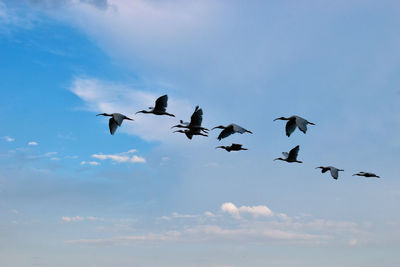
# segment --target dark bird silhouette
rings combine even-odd
[[[234,151],[247,150],[248,150],[247,148],[243,148],[241,144],[237,144],[233,143],[232,144],[231,146],[219,146],[215,148],[220,148],[224,149],[228,152]]]
[[[124,119],[133,121],[134,120],[122,114],[118,113],[106,114],[108,113],[102,113],[100,114],[95,115],[97,116],[101,115],[104,116],[108,116],[112,117],[109,120],[109,128],[111,135],[114,135],[115,132],[118,127],[121,126],[122,123]]]
[[[155,107],[149,107],[150,110],[142,110],[135,113],[151,113],[157,115],[166,115],[174,117],[176,116],[174,115],[166,112],[166,110],[168,102],[168,95],[164,95],[160,97],[155,101]]]
[[[365,172],[360,172],[352,175],[353,176],[363,176],[367,178],[379,178],[381,177],[373,173]]]
[[[221,125],[213,128],[210,130],[217,129],[223,129],[219,135],[217,139],[220,140],[229,136],[235,133],[239,133],[242,134],[247,132],[248,133],[252,134],[252,132],[236,124],[233,123],[226,126]]]
[[[307,124],[314,125],[316,124],[310,122],[303,118],[295,115],[292,116],[288,118],[284,117],[281,117],[277,118],[273,121],[280,120],[285,120],[289,121],[286,124],[286,134],[289,138],[296,128],[296,126],[305,134],[307,131]]]
[[[282,152],[282,154],[286,157],[284,158],[277,158],[273,160],[278,160],[285,161],[289,163],[293,163],[294,162],[299,163],[303,163],[302,161],[298,161],[297,158],[300,146],[298,144],[297,146],[292,149],[291,149],[289,153],[285,152]]]
[[[180,122],[181,124],[176,125],[171,127],[172,128],[185,128],[189,130],[190,130],[191,134],[193,133],[197,133],[197,129],[199,132],[201,131],[207,134],[209,130],[208,129],[201,126],[202,121],[203,117],[203,112],[201,108],[198,107],[200,106],[196,106],[195,110],[192,115],[191,117],[191,121],[189,123],[187,122],[183,122],[181,119]],[[184,131],[174,131],[176,132],[180,132],[184,133]],[[192,134],[195,135],[200,135],[198,134]]]
[[[191,138],[195,135],[199,135],[203,136],[208,137],[208,135],[203,133],[202,133],[200,128],[195,128],[197,129],[189,128],[191,129],[179,130],[174,131],[175,134],[175,132],[184,133],[187,137],[189,139],[193,139]]]
[[[322,173],[324,173],[328,171],[329,170],[331,174],[332,177],[337,180],[339,175],[339,171],[345,171],[342,169],[338,169],[334,167],[330,166],[325,166],[327,167],[321,166],[317,167],[316,168],[316,169],[320,168]]]

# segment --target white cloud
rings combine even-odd
[[[251,215],[255,217],[263,216],[265,217],[274,215],[273,214],[273,212],[266,206],[242,206],[239,208],[234,204],[230,202],[226,202],[228,203],[223,203],[221,206],[221,210],[228,213],[234,217],[239,219],[241,214],[246,213]]]
[[[15,139],[11,137],[7,136],[4,136],[4,138],[7,142],[11,142],[15,141]]]
[[[68,223],[71,222],[81,222],[86,220],[93,221],[103,221],[104,219],[99,217],[89,216],[86,217],[76,216],[71,217],[67,216],[62,216],[61,220]]]
[[[76,222],[83,221],[84,219],[83,217],[79,216],[70,217],[66,216],[62,216],[62,218],[61,218],[63,222]]]
[[[99,166],[100,164],[100,163],[95,161],[81,161],[80,165],[84,165]]]
[[[105,160],[109,159],[116,162],[123,163],[146,163],[146,162],[145,158],[135,155],[130,156],[129,154],[135,153],[138,150],[133,149],[129,150],[129,151],[116,154],[93,154],[91,157],[101,160]]]
[[[34,141],[32,141],[28,142],[28,145],[31,146],[37,146],[38,144],[38,143]]]

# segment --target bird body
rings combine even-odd
[[[289,153],[285,152],[282,152],[282,154],[286,157],[284,158],[277,158],[273,160],[278,160],[285,161],[289,163],[293,163],[294,162],[299,163],[303,163],[302,161],[298,161],[297,158],[300,146],[298,144],[297,146],[292,149],[291,149]]]
[[[233,123],[226,126],[221,125],[213,128],[210,130],[217,129],[223,129],[217,138],[218,140],[222,140],[222,139],[227,137],[235,133],[239,133],[242,134],[247,132],[248,133],[252,134],[252,132],[236,124]]]
[[[100,113],[102,114],[98,114],[95,116],[100,116],[100,115],[104,116],[108,116],[112,117],[109,120],[109,128],[111,135],[114,135],[115,132],[118,127],[121,126],[122,123],[124,119],[133,121],[134,120],[120,113],[114,113],[110,114],[104,113]]]
[[[381,177],[373,173],[365,172],[360,172],[352,175],[355,176],[363,176],[367,178],[379,178]]]
[[[215,148],[220,148],[224,149],[228,152],[234,151],[247,150],[248,150],[247,148],[243,148],[241,144],[237,144],[233,143],[232,144],[231,146],[219,146]]]
[[[310,122],[303,118],[299,116],[294,115],[292,116],[287,118],[285,117],[280,117],[275,119],[274,121],[279,120],[287,120],[286,127],[285,126],[286,134],[289,138],[291,134],[295,131],[296,127],[305,134],[307,131],[307,124],[314,125],[316,125],[314,123]]]
[[[192,129],[178,130],[174,131],[175,134],[175,132],[184,133],[187,137],[187,138],[191,140],[194,135],[199,135],[203,136],[208,137],[208,135],[201,132],[200,128],[196,129]]]
[[[184,122],[180,119],[180,124],[170,127],[173,128],[184,128],[190,131],[186,131],[186,132],[190,134],[195,133],[192,135],[200,135],[207,136],[209,135],[200,134],[196,133],[201,131],[207,134],[209,130],[208,129],[201,126],[202,121],[203,117],[203,113],[202,109],[197,106],[196,106],[195,110],[192,115],[191,117],[191,121],[189,122]],[[185,133],[185,130],[180,130],[182,131],[174,131],[177,132]]]
[[[339,175],[339,171],[345,171],[342,169],[338,169],[332,166],[328,166],[324,167],[325,166],[318,166],[320,167],[316,167],[316,169],[320,168],[322,173],[324,173],[328,171],[329,170],[331,174],[332,177],[337,180]]]
[[[166,115],[174,117],[176,116],[172,114],[166,112],[166,109],[168,105],[168,95],[164,95],[160,97],[155,101],[155,107],[150,107],[149,109],[151,110],[142,110],[135,113],[151,113],[157,115]]]

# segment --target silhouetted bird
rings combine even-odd
[[[118,127],[121,126],[122,123],[124,119],[133,121],[134,120],[122,114],[118,113],[106,114],[108,113],[102,113],[100,114],[95,115],[97,116],[101,115],[104,116],[108,116],[112,117],[109,120],[109,128],[111,135],[114,135],[115,132]]]
[[[198,128],[197,129],[193,129],[177,130],[173,132],[176,133],[174,132],[184,133],[187,137],[189,139],[193,139],[191,138],[195,135],[199,135],[207,137],[209,136],[207,134],[203,134],[200,130],[202,129]]]
[[[320,166],[318,167],[316,167],[316,169],[320,168],[322,173],[324,173],[328,171],[329,170],[331,174],[332,177],[337,180],[339,175],[339,171],[345,171],[342,169],[338,169],[332,166],[326,166],[328,167]]]
[[[289,153],[285,152],[282,152],[282,154],[286,157],[284,158],[277,158],[273,160],[278,160],[285,161],[289,163],[293,163],[294,162],[299,163],[303,163],[302,161],[298,161],[297,158],[299,150],[299,145],[297,145],[297,146],[292,149],[291,149]]]
[[[160,97],[155,101],[155,107],[149,107],[150,110],[144,110],[136,112],[136,114],[139,113],[151,113],[157,115],[166,115],[170,116],[175,117],[175,115],[168,113],[166,111],[168,99],[168,95],[164,95]]]
[[[219,128],[219,129],[223,129],[219,135],[217,139],[220,140],[227,137],[231,135],[231,134],[238,133],[242,134],[246,132],[252,134],[252,132],[236,124],[233,123],[226,126],[221,125],[213,128],[211,130]]]
[[[315,125],[315,124],[310,122],[305,119],[295,115],[288,118],[284,117],[282,117],[277,118],[273,121],[280,120],[285,120],[289,121],[286,124],[286,134],[288,137],[293,133],[296,128],[296,126],[305,134],[307,131],[307,124]]]
[[[219,146],[215,148],[220,148],[224,149],[229,152],[233,151],[248,150],[247,148],[243,148],[241,144],[237,144],[233,143],[232,144],[231,146]]]
[[[352,175],[355,176],[363,176],[367,178],[380,178],[380,176],[375,175],[377,174],[366,172],[360,172]]]
[[[190,130],[194,133],[198,130],[200,131],[198,132],[203,131],[204,133],[208,133],[209,130],[208,129],[201,126],[202,121],[203,117],[203,112],[201,108],[198,107],[200,106],[196,106],[195,110],[192,115],[190,123],[186,122],[182,122],[184,121],[180,120],[180,123],[182,123],[171,127],[172,128],[185,128]],[[178,132],[182,132],[184,131],[180,131]],[[179,131],[174,131],[177,132]]]

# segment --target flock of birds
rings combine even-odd
[[[190,119],[190,122],[185,122],[180,119],[180,123],[170,128],[182,128],[173,132],[184,133],[188,139],[192,139],[193,136],[198,135],[208,137],[209,129],[202,126],[203,112],[197,105]],[[288,137],[295,131],[296,127],[305,134],[307,131],[307,124],[316,125],[301,117],[295,115],[290,117],[280,117],[273,120],[283,120],[287,121],[285,129]],[[166,111],[168,104],[168,95],[164,95],[155,100],[155,107],[149,107],[148,110],[142,110],[135,113],[150,113],[156,115],[165,115],[175,117],[175,115],[167,112]],[[252,134],[252,132],[236,124],[233,123],[226,126],[221,125],[213,128],[210,130],[218,129],[222,129],[217,138],[219,141],[235,133],[248,133]],[[112,136],[117,129],[122,124],[123,120],[134,120],[120,113],[102,113],[95,116],[109,116],[109,129]],[[289,163],[303,163],[297,159],[300,148],[300,146],[298,145],[288,152],[282,152],[283,158],[280,157],[275,159],[288,162]],[[328,171],[334,179],[338,179],[340,171],[345,171],[332,166],[320,166],[315,169],[321,169],[322,174]],[[231,143],[233,144],[229,146],[217,146],[216,148],[224,149],[228,152],[234,151],[247,150],[249,149],[242,147],[242,144]],[[381,178],[377,175],[369,172],[360,172],[352,175],[354,176],[362,176],[368,178]]]

